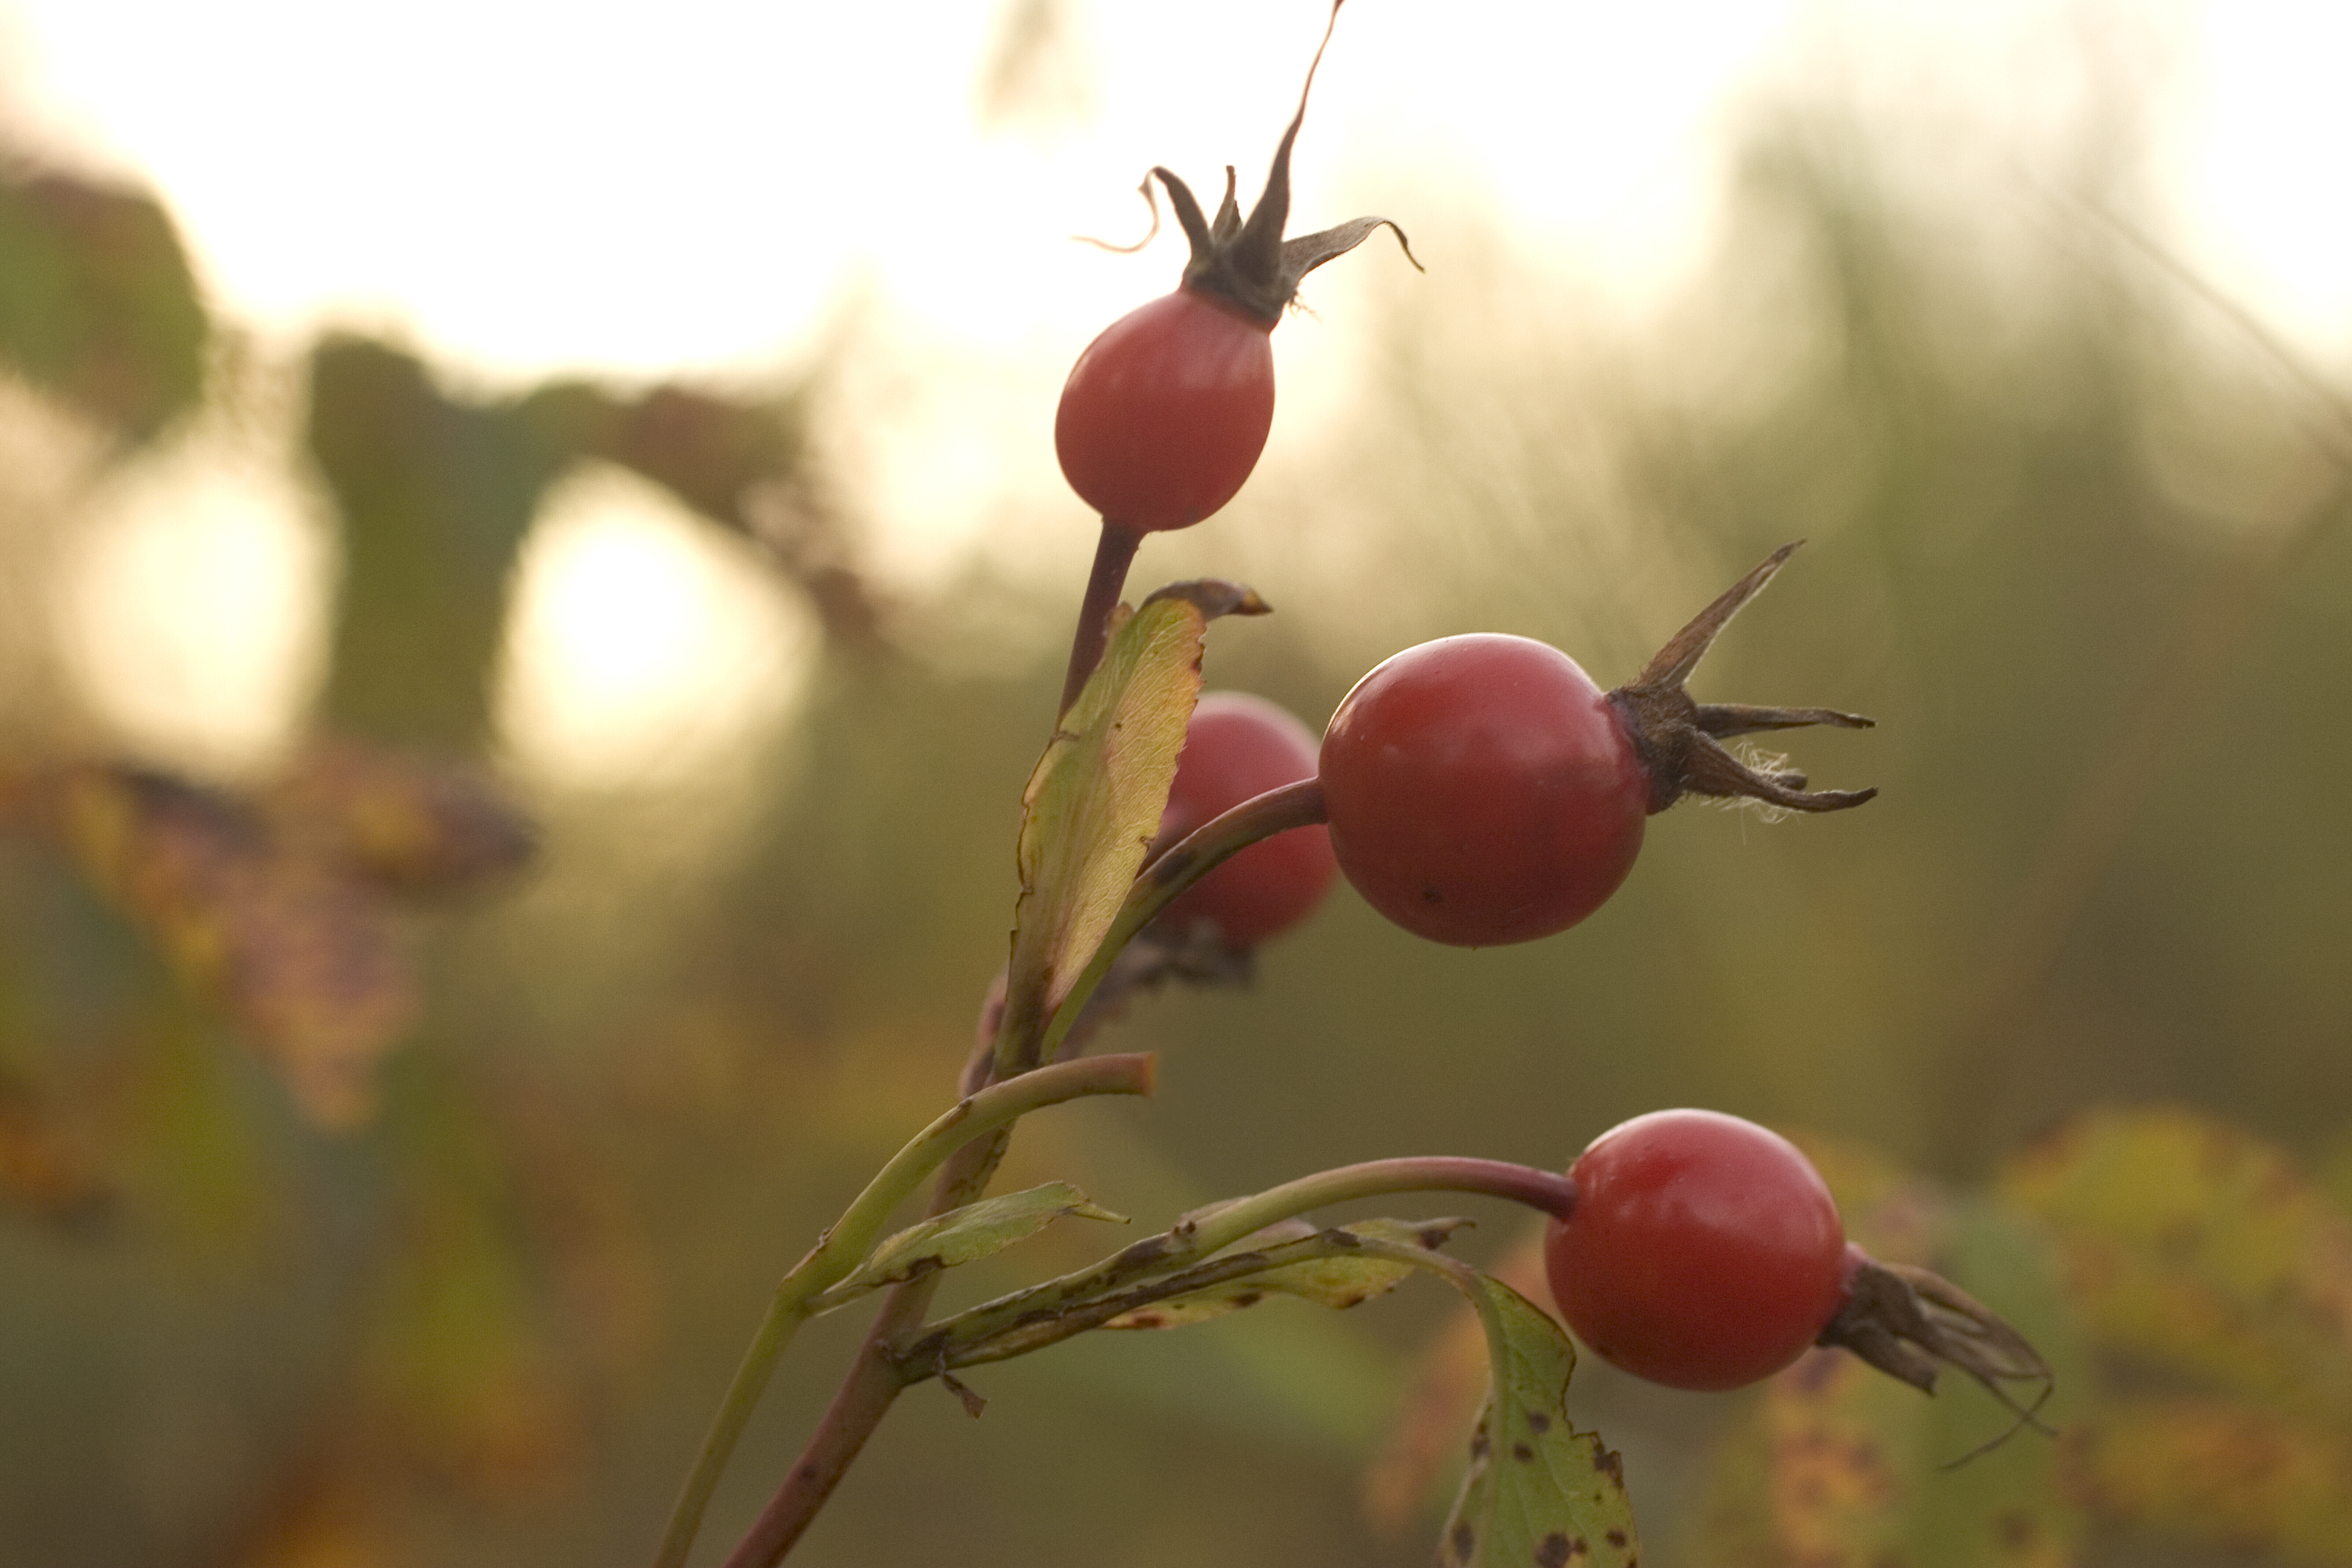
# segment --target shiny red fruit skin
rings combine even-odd
[[[1055,447],[1065,477],[1078,495],[1110,524],[1139,533],[1191,527],[1225,505],[1246,480],[1266,441],[1274,406],[1274,374],[1269,325],[1254,321],[1209,296],[1181,288],[1114,321],[1082,353],[1065,385],[1055,418]]]
[[[1313,732],[1284,708],[1247,692],[1213,692],[1202,697],[1192,718],[1160,829],[1160,843],[1171,845],[1226,810],[1266,791],[1316,775],[1318,749]],[[1202,921],[1214,921],[1228,948],[1247,950],[1304,920],[1320,903],[1337,872],[1327,829],[1317,826],[1291,829],[1244,848],[1172,901],[1159,918],[1163,927],[1180,931]]]
[[[1666,1110],[1634,1118],[1597,1138],[1570,1169],[1579,1194],[1569,1218],[1549,1222],[1543,1247],[1548,1276],[1559,1313],[1583,1342],[1610,1363],[1647,1380],[1683,1389],[1721,1391],[1757,1382],[1797,1360],[1835,1315],[1844,1297],[1847,1247],[1834,1202],[1809,1159],[1780,1135],[1739,1118],[1700,1110]]]
[[[1339,705],[1321,743],[1319,770],[1339,868],[1370,904],[1404,929],[1442,943],[1477,947],[1528,941],[1567,929],[1600,907],[1628,874],[1641,847],[1651,787],[1623,720],[1585,672],[1564,653],[1535,640],[1497,633],[1443,637],[1398,653],[1366,675]]]

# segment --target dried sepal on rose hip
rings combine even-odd
[[[1283,238],[1290,205],[1289,163],[1322,48],[1318,47],[1297,110],[1277,147],[1262,195],[1246,218],[1237,206],[1234,170],[1228,165],[1224,195],[1213,218],[1207,216],[1187,184],[1166,167],[1154,166],[1144,183],[1160,182],[1192,250],[1177,290],[1134,310],[1104,331],[1080,355],[1064,388],[1055,419],[1056,454],[1070,486],[1112,527],[1131,535],[1189,527],[1222,508],[1244,483],[1266,441],[1274,405],[1274,371],[1268,338],[1307,273],[1356,247],[1381,226],[1405,237],[1390,219],[1369,216],[1307,236]]]
[[[1570,656],[1534,639],[1491,633],[1438,638],[1395,655],[1364,677],[1339,704],[1323,738],[1318,768],[1336,858],[1349,881],[1378,910],[1413,933],[1453,945],[1489,946],[1532,940],[1568,929],[1598,909],[1623,881],[1640,850],[1646,818],[1687,795],[1757,799],[1773,806],[1813,813],[1850,808],[1872,798],[1876,790],[1807,792],[1804,774],[1751,767],[1719,743],[1743,734],[1817,724],[1862,729],[1873,721],[1836,710],[1696,703],[1684,685],[1716,637],[1799,546],[1779,550],[1676,634],[1633,682],[1605,694]]]
[[[1834,1201],[1811,1162],[1788,1140],[1753,1122],[1715,1111],[1678,1108],[1638,1116],[1597,1137],[1567,1172],[1577,1190],[1573,1205],[1548,1224],[1543,1249],[1547,1279],[1562,1318],[1598,1355],[1636,1376],[1682,1389],[1721,1391],[1744,1386],[1785,1368],[1814,1345],[1845,1348],[1881,1370],[1932,1394],[1940,1364],[1960,1367],[2029,1423],[2051,1387],[2052,1371],[2021,1333],[1958,1289],[1926,1269],[1878,1262],[1847,1241]],[[2021,1406],[2003,1385],[2038,1382],[2042,1394]]]
[[[2022,1334],[1957,1286],[1923,1268],[1878,1262],[1851,1245],[1844,1267],[1844,1292],[1837,1313],[1817,1337],[1819,1345],[1845,1349],[1880,1370],[1932,1395],[1941,1364],[1955,1366],[1978,1382],[2017,1415],[2020,1423],[2047,1431],[2036,1415],[2055,1384],[2052,1369]],[[2040,1384],[2033,1400],[2021,1405],[2004,1385],[2014,1383]]]

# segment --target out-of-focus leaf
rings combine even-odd
[[[275,819],[289,841],[356,879],[403,893],[428,894],[466,890],[515,871],[533,858],[538,841],[535,825],[496,783],[476,768],[351,740],[336,740],[310,749],[272,788],[268,799]]]
[[[2002,1189],[2014,1203],[2049,1224],[2060,1237],[2069,1289],[2088,1331],[2103,1344],[2273,1405],[2342,1423],[2352,1405],[2352,1226],[2281,1153],[2237,1128],[2183,1110],[2103,1110],[2083,1118],[2017,1155],[2004,1172]]]
[[[1161,589],[1120,621],[1087,687],[1059,725],[1026,785],[1017,855],[1022,889],[1016,906],[1003,1038],[1016,1040],[1041,1026],[1060,1005],[1107,933],[1156,836],[1201,680],[1200,662],[1206,623],[1219,615],[1264,613],[1265,606],[1250,589],[1206,579]]]
[[[1841,1351],[1814,1351],[1764,1384],[1759,1403],[1720,1441],[1691,1550],[1701,1561],[1745,1568],[2056,1568],[2072,1561],[2084,1521],[2060,1484],[2057,1447],[2041,1433],[2013,1429],[2015,1419],[1948,1367],[1931,1398]],[[1801,1134],[1799,1140],[1837,1194],[1849,1235],[1874,1256],[1946,1271],[2015,1323],[2060,1371],[2053,1416],[2084,1408],[2083,1368],[2057,1287],[2057,1265],[2038,1226],[1983,1203],[1953,1198],[1868,1150]]]
[[[321,710],[336,728],[383,740],[461,751],[481,744],[488,730],[488,690],[500,642],[517,551],[551,480],[576,458],[575,432],[530,403],[477,403],[446,395],[423,361],[384,342],[335,336],[316,346],[310,364],[307,445],[340,514],[344,569]]]
[[[243,1548],[228,1560],[231,1568],[399,1568],[410,1559],[401,1547],[386,1479],[357,1455],[338,1454],[323,1458],[316,1456],[266,1503]]]
[[[482,1117],[480,1105],[425,1073],[408,1077],[386,1113],[392,1137],[404,1149],[400,1219],[368,1326],[361,1383],[388,1437],[427,1468],[484,1496],[508,1497],[542,1492],[577,1460],[583,1437],[581,1392],[550,1331],[545,1302],[515,1225],[508,1152]]]
[[[100,1216],[115,1196],[110,1184],[100,1173],[89,1151],[59,1123],[42,1100],[27,1086],[10,1076],[0,1073],[0,1205],[66,1226],[84,1224]]]
[[[2068,1433],[2068,1479],[2091,1507],[2143,1529],[2305,1562],[2352,1564],[2352,1441],[2343,1431],[2223,1398],[2122,1398],[2105,1405],[2095,1420]]]
[[[744,509],[748,493],[760,485],[790,479],[803,462],[805,446],[799,410],[789,402],[750,403],[671,384],[652,389],[632,403],[611,405],[608,416],[594,426],[585,449],[639,472],[706,517],[751,532]]]
[[[1714,1520],[1748,1537],[1748,1560],[1795,1565],[1866,1568],[2055,1568],[2072,1561],[2081,1520],[2058,1489],[2056,1450],[2046,1439],[2026,1433],[1956,1468],[1948,1468],[1984,1442],[1984,1403],[1947,1390],[1932,1400],[1841,1351],[1814,1351],[1769,1383],[1748,1440],[1761,1458],[1762,1521]]]
[[[376,898],[305,857],[284,852],[257,812],[233,795],[148,770],[102,765],[70,769],[57,776],[56,825],[95,883],[153,938],[186,984],[228,1010],[268,1056],[306,1112],[323,1126],[346,1127],[366,1117],[372,1102],[373,1066],[407,1026],[415,1005],[414,977],[386,913]]]
[[[827,1301],[978,1260],[1033,1236],[1056,1219],[1068,1215],[1125,1224],[1127,1218],[1093,1204],[1072,1184],[1056,1182],[1019,1192],[983,1199],[911,1226],[884,1240],[858,1269],[826,1293]]]
[[[1254,1306],[1270,1294],[1288,1295],[1335,1310],[1345,1310],[1389,1291],[1414,1271],[1412,1265],[1378,1258],[1335,1256],[1284,1265],[1227,1281],[1211,1289],[1173,1297],[1139,1307],[1107,1322],[1105,1328],[1129,1330],[1168,1329],[1208,1320]],[[1418,1222],[1378,1218],[1339,1227],[1349,1235],[1437,1249],[1467,1220],[1446,1218]],[[1246,1237],[1237,1247],[1249,1250],[1254,1241]]]
[[[222,906],[223,970],[220,979],[230,1011],[263,1046],[303,1110],[321,1127],[347,1128],[365,1121],[373,1109],[375,1066],[408,1027],[417,1006],[414,972],[382,905],[362,890],[295,859],[271,858]]]
[[[1024,127],[1048,133],[1084,121],[1093,110],[1092,72],[1079,40],[1069,0],[1006,0],[980,84],[979,109],[982,124],[992,127]]]
[[[1500,1282],[1482,1275],[1476,1279],[1493,1374],[1493,1390],[1472,1440],[1470,1469],[1441,1537],[1438,1560],[1444,1568],[1631,1568],[1639,1559],[1634,1526],[1618,1456],[1605,1448],[1597,1435],[1573,1431],[1564,1404],[1576,1354],[1565,1333],[1551,1318]]]
[[[867,654],[887,650],[882,607],[853,562],[854,552],[837,508],[827,503],[823,478],[810,471],[805,388],[749,399],[673,384],[656,386],[630,401],[596,385],[572,383],[544,385],[524,401],[519,411],[578,451],[625,467],[667,489],[701,515],[757,540],[781,572],[806,594],[834,646]]]
[[[28,174],[13,171],[0,174],[0,358],[29,381],[57,393],[134,441],[145,438],[198,399],[203,388],[208,323],[188,262],[170,217],[152,197],[54,174]]]

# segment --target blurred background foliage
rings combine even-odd
[[[2336,713],[2352,699],[2351,426],[2332,369],[2294,366],[2136,240],[2132,138],[2105,123],[1999,202],[1920,177],[1934,136],[1803,102],[1756,116],[1714,266],[1638,328],[1593,321],[1475,209],[1383,192],[1437,252],[1429,279],[1368,270],[1348,404],[1207,525],[1147,547],[1139,581],[1213,572],[1252,581],[1282,614],[1214,629],[1208,674],[1320,718],[1370,663],[1414,639],[1476,626],[1546,637],[1613,684],[1722,584],[1789,537],[1813,542],[1708,663],[1703,694],[1867,710],[1882,728],[1793,742],[1817,781],[1885,791],[1853,816],[1780,825],[1687,806],[1659,821],[1629,887],[1571,936],[1484,953],[1418,944],[1341,892],[1312,928],[1265,954],[1255,986],[1144,998],[1117,1037],[1165,1058],[1154,1102],[1059,1110],[1024,1129],[1005,1184],[1066,1177],[1143,1222],[1329,1163],[1439,1151],[1558,1164],[1626,1114],[1702,1102],[1803,1131],[1874,1247],[1940,1268],[2038,1333],[2063,1373],[2050,1424],[1952,1473],[2008,1416],[1965,1387],[1935,1403],[1827,1360],[1735,1399],[1664,1394],[1589,1365],[1578,1398],[1626,1462],[1654,1563],[2352,1563],[2352,830]],[[168,215],[146,195],[17,159],[0,181],[0,1563],[267,1565],[640,1563],[772,1282],[889,1150],[946,1102],[1006,927],[1019,790],[1046,731],[1081,552],[1050,597],[996,565],[931,585],[887,582],[866,563],[857,495],[829,457],[858,335],[763,384],[474,386],[381,336],[327,335],[283,363],[209,313]],[[1415,1563],[1470,1408],[1446,1302],[1411,1291],[1345,1319],[1286,1308],[990,1369],[986,1421],[918,1390],[803,1547],[808,1563]],[[323,521],[335,582],[299,732],[240,760],[124,752],[61,650],[61,565],[111,489],[211,447],[261,453]],[[518,767],[505,711],[524,561],[570,485],[646,485],[814,628],[801,691],[690,765],[595,788]],[[828,1319],[798,1344],[717,1502],[709,1535],[732,1539],[793,1450],[857,1330]],[[1048,5],[1021,5],[985,76],[991,114],[1050,120],[1083,100]],[[1058,1230],[973,1270],[965,1296],[1082,1257]],[[1487,1212],[1472,1257],[1509,1258],[1518,1222]]]

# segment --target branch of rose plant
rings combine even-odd
[[[1500,1162],[1447,1157],[1384,1160],[1326,1172],[1187,1215],[1169,1233],[1126,1250],[1098,1267],[959,1316],[948,1322],[971,1326],[976,1337],[1003,1327],[984,1315],[995,1307],[1009,1321],[1042,1294],[1066,1288],[1069,1301],[1180,1269],[1255,1232],[1313,1207],[1375,1195],[1415,1191],[1465,1191],[1502,1196],[1562,1215],[1574,1201],[1575,1185],[1562,1174]],[[902,1389],[944,1371],[926,1352],[929,1335],[915,1338],[940,1276],[934,1273],[893,1288],[820,1426],[751,1529],[725,1563],[725,1568],[772,1568],[797,1542]],[[992,1158],[964,1184],[950,1184],[953,1168],[944,1173],[933,1215],[976,1198],[994,1166]],[[975,1142],[958,1159],[984,1147]]]
[[[766,1568],[781,1559],[809,1524],[908,1381],[895,1352],[903,1340],[920,1328],[938,1279],[929,1276],[891,1288],[824,1419],[751,1531],[727,1561],[727,1568]],[[1122,950],[1167,903],[1233,853],[1274,833],[1326,820],[1319,785],[1310,779],[1244,802],[1163,853],[1143,869],[1088,967],[1050,1024],[1038,1054],[1081,1047],[1106,1010],[1087,1007]],[[934,1216],[979,1198],[1003,1152],[1003,1135],[968,1147],[942,1176],[930,1213]],[[1002,978],[982,1007],[974,1048],[961,1080],[966,1094],[976,1092],[993,1075],[1003,1003]],[[1097,562],[1096,583],[1109,583],[1103,617],[1116,602],[1132,545],[1122,554],[1111,549],[1106,529],[1106,544]],[[1089,673],[1101,650],[1097,645],[1085,666]],[[1078,637],[1085,644],[1085,615]]]
[[[1184,1273],[1267,1226],[1318,1208],[1366,1197],[1423,1192],[1470,1192],[1502,1197],[1563,1217],[1574,1205],[1577,1186],[1564,1174],[1506,1162],[1432,1155],[1374,1161],[1314,1173],[1259,1193],[1192,1212],[1166,1232],[1141,1240],[1094,1266],[987,1302],[932,1326],[898,1352],[905,1374],[910,1381],[940,1371],[939,1358],[985,1344],[1033,1325],[1048,1325],[1066,1313],[1081,1313],[1143,1281]],[[1240,1274],[1268,1267],[1266,1253],[1253,1253]],[[1212,1272],[1182,1289],[1197,1289],[1229,1276]],[[1064,1337],[1041,1329],[1040,1344]]]
[[[902,1336],[920,1327],[941,1276],[937,1271],[890,1288],[860,1344],[851,1366],[814,1431],[744,1538],[725,1561],[725,1568],[773,1568],[803,1533],[907,1384],[892,1351]],[[927,1217],[935,1217],[981,1196],[1004,1152],[1010,1133],[1003,1131],[965,1146],[943,1171]]]
[[[1153,1083],[1153,1058],[1131,1054],[1057,1065],[969,1094],[897,1152],[781,1283],[698,1457],[669,1521],[656,1561],[657,1568],[682,1568],[711,1492],[784,1347],[809,1313],[818,1294],[847,1277],[881,1240],[892,1214],[927,1178],[974,1146],[1000,1151],[1003,1131],[1027,1112],[1077,1098],[1107,1094],[1149,1094]],[[994,1156],[984,1152],[969,1163],[993,1170]]]

